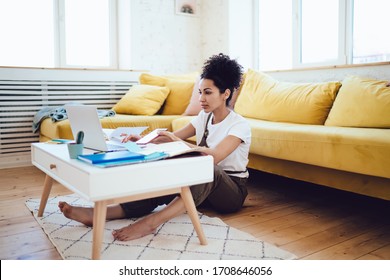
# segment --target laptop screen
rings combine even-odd
[[[83,105],[65,105],[65,107],[68,117],[73,135],[75,136],[80,131],[84,131],[84,141],[83,139],[84,147],[87,148],[102,151],[106,151],[108,150],[106,142],[106,138],[104,133],[98,116],[97,109],[95,106]]]

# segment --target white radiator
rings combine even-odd
[[[31,143],[38,141],[39,135],[32,132],[32,124],[34,116],[38,111],[44,107],[49,106],[54,108],[65,104],[72,101],[88,105],[95,105],[100,109],[110,109],[128,90],[133,85],[138,81],[80,81],[64,80],[58,81],[52,80],[48,81],[40,80],[0,80],[0,168],[10,167],[24,165],[30,163],[30,149]]]

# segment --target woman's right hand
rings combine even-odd
[[[176,136],[175,136],[173,132],[165,131],[160,131],[158,132],[159,136],[157,138],[153,139],[153,141],[152,142],[156,144],[161,143],[171,142],[176,141],[181,141],[181,139]]]

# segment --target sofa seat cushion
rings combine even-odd
[[[301,125],[297,124],[273,122],[247,118],[252,129],[252,141],[250,153],[309,164],[330,168],[386,178],[390,178],[390,130],[384,129],[351,128],[343,127],[332,127],[320,125]]]
[[[172,121],[172,131],[176,131],[182,128],[188,124],[188,122],[189,124],[194,117],[195,119],[195,116],[183,116],[181,117],[176,119]],[[196,143],[196,137],[194,136],[188,139],[186,140]]]
[[[128,115],[116,114],[115,116],[111,117],[102,118],[101,121],[103,128],[113,129],[119,127],[127,127],[146,126],[149,128],[143,132],[147,133],[157,128],[168,128],[171,132],[172,128],[171,124],[174,119],[182,117],[178,115],[155,115],[151,116],[137,115]],[[70,127],[69,120],[66,120],[58,122],[52,122],[49,117],[42,122],[40,130],[41,138],[44,139],[62,138],[63,139],[74,139]]]

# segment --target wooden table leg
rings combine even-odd
[[[46,175],[44,183],[43,194],[42,192],[40,204],[38,212],[38,217],[42,217],[45,207],[47,203],[48,198],[52,188],[53,183],[53,179],[50,176]]]
[[[199,239],[201,245],[207,245],[207,241],[205,236],[199,219],[194,201],[190,190],[189,187],[182,187],[181,190],[181,196],[184,202],[187,211],[190,218],[192,222]]]
[[[104,234],[104,229],[107,211],[107,206],[106,201],[99,201],[95,203],[93,221],[93,233],[92,254],[92,259],[100,259],[100,255],[102,242]]]

